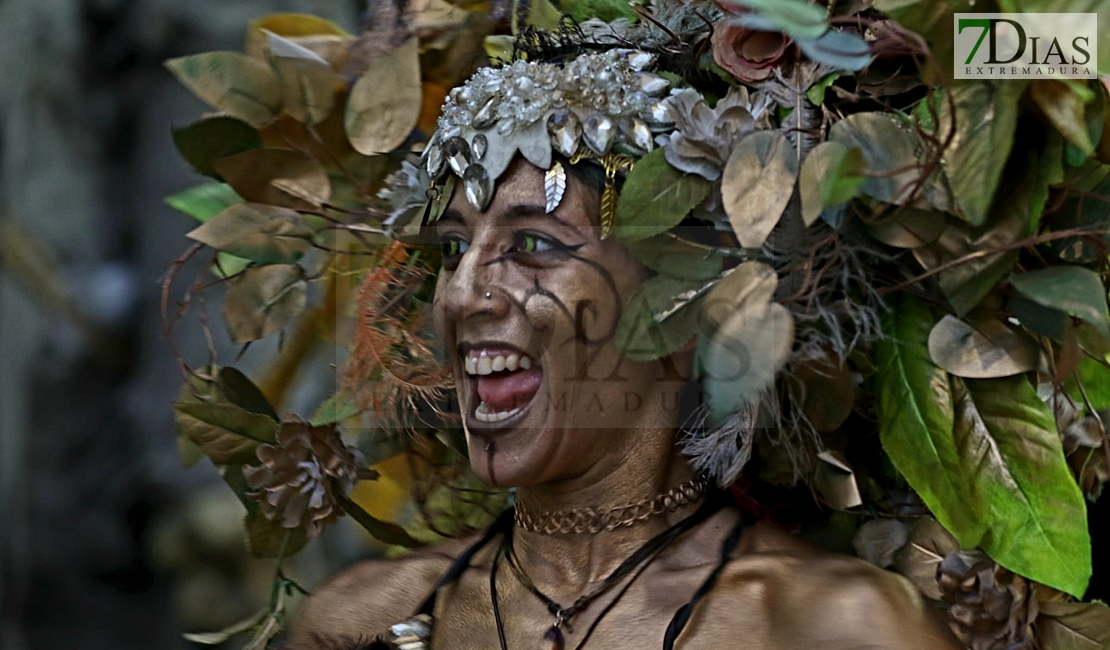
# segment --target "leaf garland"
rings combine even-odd
[[[282,111],[282,95],[281,86],[276,75],[265,63],[235,52],[210,52],[168,60],[165,65],[179,80],[199,97],[213,107],[256,128],[261,128],[275,121]]]

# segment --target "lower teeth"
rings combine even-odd
[[[487,404],[483,401],[478,406],[475,411],[475,419],[481,422],[489,423],[502,421],[516,414],[522,410],[520,406],[509,411],[497,412],[492,412]]]

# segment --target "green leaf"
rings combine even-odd
[[[233,205],[189,233],[188,237],[218,250],[261,264],[288,264],[300,259],[311,246],[313,231],[305,225],[303,216],[291,209],[252,203]]]
[[[930,101],[937,111],[935,127],[937,141],[944,142],[951,138],[951,144],[943,153],[942,162],[954,202],[955,212],[974,227],[986,223],[991,204],[1013,145],[1018,113],[1018,100],[1027,84],[1019,79],[994,83],[985,82],[960,85],[951,89],[952,109],[942,93],[934,95],[919,106],[917,114],[924,128],[931,131],[932,118],[928,110]]]
[[[806,92],[806,96],[809,101],[816,106],[823,104],[827,89],[838,79],[844,74],[840,72],[834,72],[826,75],[810,87]]]
[[[726,0],[724,4],[738,5],[755,11],[758,16],[770,22],[780,31],[796,38],[817,39],[828,30],[828,24],[823,7],[800,0]]]
[[[367,155],[392,151],[403,143],[416,125],[421,108],[422,94],[418,39],[414,37],[375,61],[357,81],[350,92],[345,115],[345,129],[352,146],[358,152]]]
[[[1081,150],[1085,157],[1093,152],[1095,147],[1087,122],[1086,103],[1077,91],[1081,86],[1051,79],[1037,79],[1030,84],[1030,96],[1050,124],[1070,142]]]
[[[356,503],[344,495],[336,493],[336,498],[344,511],[354,519],[374,538],[386,544],[413,547],[420,546],[420,542],[414,539],[401,527],[391,523],[381,521],[372,516]]]
[[[250,412],[268,417],[280,423],[280,418],[275,410],[263,393],[249,378],[236,368],[225,367],[220,369],[216,381],[217,388],[226,400]]]
[[[666,162],[663,148],[658,148],[645,156],[634,165],[626,178],[617,207],[614,220],[614,235],[623,242],[645,239],[668,230],[677,224],[708,195],[712,185],[706,178],[693,174],[686,174],[676,169]]]
[[[174,403],[175,423],[178,433],[186,437],[198,446],[216,464],[239,464],[258,462],[254,454],[258,444],[274,442],[280,424],[267,416],[251,413],[240,407],[226,402],[179,402]]]
[[[326,399],[317,409],[309,421],[312,426],[320,426],[341,422],[358,414],[365,410],[358,406],[351,395],[343,392],[336,392]]]
[[[1002,11],[1011,12],[1052,13],[1096,13],[1098,31],[1095,39],[1100,46],[1110,41],[1110,8],[1106,5],[1105,0],[997,0]],[[1099,74],[1110,74],[1110,48],[1100,47],[1098,52],[1097,67]],[[966,11],[989,11],[985,9],[970,9]]]
[[[215,160],[244,151],[261,147],[262,141],[258,131],[245,122],[231,117],[219,116],[202,120],[180,129],[173,129],[173,140],[178,151],[182,156],[198,173],[222,180],[213,165]]]
[[[960,451],[962,469],[972,482],[972,491],[966,498],[981,500],[990,530],[978,544],[996,562],[1020,575],[1082,598],[1091,574],[1091,551],[1084,498],[1068,466],[1052,412],[1024,376],[993,379],[952,379],[953,395],[956,406],[955,441]]]
[[[1107,309],[1107,292],[1098,274],[1084,267],[1071,265],[1063,265],[1014,275],[1010,279],[1015,289],[1029,299],[1043,306],[1065,312],[1090,324],[1105,336],[1110,336],[1110,316]]]
[[[780,131],[756,131],[743,138],[733,150],[727,162],[721,178],[721,200],[734,232],[744,248],[760,248],[781,218],[793,194],[799,164],[796,151]]]
[[[700,298],[711,284],[704,281],[679,279],[665,276],[658,276],[644,282],[633,295],[625,306],[616,329],[614,342],[629,358],[639,361],[647,361],[665,357],[689,342],[696,335],[701,302]],[[663,314],[668,314],[667,319],[657,320]]]
[[[689,280],[708,280],[717,276],[722,271],[722,258],[711,250],[694,245],[671,233],[664,233],[651,238],[627,243],[626,247],[636,259],[652,270],[671,277]]]
[[[965,261],[940,273],[937,282],[958,316],[968,314],[1011,271],[1018,256],[1017,249],[1003,250],[1031,235],[1037,227],[1049,195],[1049,186],[1062,180],[1062,139],[1057,136],[1049,138],[1042,154],[1031,150],[1011,160],[1008,168],[1019,172],[1007,176],[986,224],[977,228],[952,218],[938,240],[927,246],[912,250],[915,257],[926,269],[958,259]]]
[[[981,503],[967,498],[971,491],[971,474],[964,465],[954,436],[955,408],[947,373],[931,362],[926,342],[934,323],[933,315],[918,299],[908,294],[901,294],[891,305],[891,310],[885,315],[883,327],[885,338],[876,345],[878,368],[874,381],[879,394],[878,419],[882,446],[896,468],[922,499],[940,523],[956,537],[964,547],[973,548],[981,541],[989,526]]]
[[[1110,409],[1110,368],[1095,359],[1084,356],[1076,371],[1076,376],[1069,377],[1065,383],[1068,393],[1077,404],[1085,405],[1083,391],[1089,400],[1093,409],[1100,412]],[[1076,379],[1081,380],[1084,390],[1080,391]]]
[[[835,30],[829,30],[816,39],[810,39],[800,38],[796,40],[797,45],[809,59],[833,69],[856,72],[866,67],[872,61],[872,55],[868,43],[860,36],[851,32]]]
[[[835,123],[830,129],[829,140],[861,150],[869,177],[860,189],[862,193],[888,203],[921,207],[931,206],[946,210],[949,204],[947,193],[937,182],[935,178],[926,183],[923,194],[914,198],[914,189],[921,171],[918,157],[923,149],[919,136],[906,121],[890,113],[874,112],[855,113]]]
[[[1100,602],[1060,602],[1044,601],[1039,604],[1039,612],[1036,622],[1036,637],[1043,650],[1105,650],[1110,647],[1110,607]]]
[[[236,343],[243,343],[263,338],[280,330],[304,311],[307,301],[307,282],[304,277],[303,269],[296,265],[269,265],[248,269],[232,283],[226,294],[223,312],[225,323],[232,341]]]
[[[223,183],[209,182],[183,191],[165,198],[165,202],[172,207],[196,219],[202,223],[231,206],[244,201],[229,185]]]
[[[850,148],[839,142],[828,141],[818,145],[808,154],[803,162],[799,182],[803,221],[807,226],[811,225],[818,219],[825,208],[842,205],[853,199],[867,179],[864,175],[865,163],[861,151],[856,148]]]
[[[267,126],[279,117],[282,107],[282,88],[279,80],[273,71],[263,62],[235,52],[211,52],[167,60],[165,65],[179,80],[201,99],[213,107],[229,115],[240,119],[257,128]]]
[[[924,68],[925,77],[928,82],[935,85],[944,85],[946,81],[951,80],[954,69],[953,61],[954,41],[954,12],[991,12],[996,10],[992,1],[976,0],[876,0],[874,6],[911,32],[918,34],[925,39],[935,60],[927,59]]]

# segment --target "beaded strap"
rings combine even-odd
[[[697,501],[709,488],[708,477],[698,476],[657,496],[607,509],[589,508],[559,511],[530,512],[521,502],[515,505],[515,524],[525,530],[550,535],[597,533],[603,530],[610,531],[621,527],[630,526],[658,515],[676,510]]]

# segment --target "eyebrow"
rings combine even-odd
[[[527,203],[513,204],[501,214],[500,218],[506,221],[510,221],[524,218],[535,217],[548,218],[571,230],[578,230],[554,213],[548,213],[543,205]],[[447,208],[440,217],[439,222],[447,221],[465,224],[465,219],[459,210],[452,208]]]

